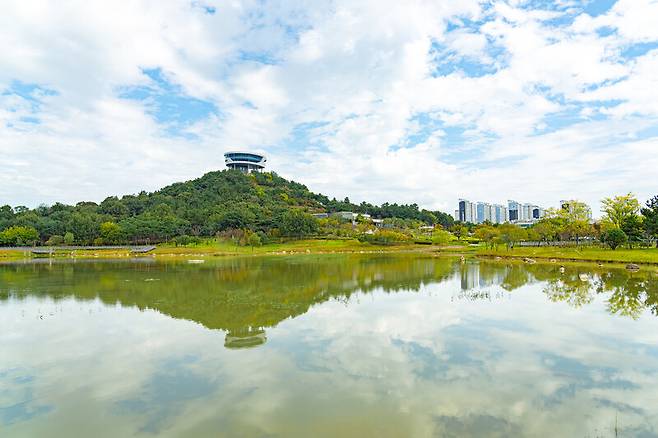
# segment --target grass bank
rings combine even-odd
[[[56,258],[118,258],[141,257],[181,257],[185,258],[196,257],[247,255],[267,255],[302,254],[306,253],[315,254],[348,253],[412,253],[416,252],[431,253],[445,253],[450,254],[467,252],[469,248],[462,246],[449,246],[419,245],[411,243],[403,243],[391,245],[376,245],[359,241],[355,239],[312,239],[308,240],[296,240],[280,243],[272,243],[256,247],[240,246],[224,241],[209,240],[199,244],[193,244],[182,246],[175,246],[171,244],[158,245],[156,249],[146,254],[133,254],[127,249],[101,249],[85,250],[81,249],[61,251],[56,251],[51,257]],[[15,250],[0,250],[0,260],[8,261],[33,258],[37,257],[30,252]],[[46,254],[38,257],[49,257]]]
[[[588,247],[517,247],[511,250],[500,248],[495,250],[480,248],[476,251],[477,256],[512,258],[554,259],[565,261],[581,261],[605,263],[627,263],[650,264],[658,265],[658,249],[650,248],[622,249],[613,250],[597,247]]]
[[[18,260],[31,257],[31,255],[22,251],[10,250],[0,248],[0,261],[5,261]]]

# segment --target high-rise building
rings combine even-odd
[[[476,204],[464,199],[459,199],[459,221],[463,222],[476,223],[477,221],[477,209]]]
[[[519,218],[523,221],[531,221],[532,219],[532,210],[534,206],[533,205],[528,203],[524,203],[522,206],[521,211],[521,218]]]
[[[512,222],[516,221],[521,220],[520,214],[521,208],[521,204],[513,200],[508,200],[508,207],[509,221]]]
[[[501,224],[506,222],[519,223],[523,223],[528,226],[540,219],[544,216],[544,209],[536,205],[528,203],[522,204],[513,200],[508,200],[507,206],[499,204],[492,204],[480,201],[475,203],[460,198],[459,207],[455,212],[455,219],[463,222],[482,223],[487,221],[496,224]]]
[[[508,221],[508,212],[507,207],[504,206],[499,204],[495,204],[497,205],[494,205],[495,211],[495,220],[492,220],[492,222],[500,224]]]
[[[460,221],[476,223],[490,222],[496,224],[511,222],[515,223],[519,222],[530,223],[535,222],[544,216],[544,209],[534,204],[528,203],[521,203],[509,199],[507,205],[493,204],[481,201],[474,203],[464,199],[460,199],[459,208],[455,212],[455,219]]]
[[[476,205],[477,215],[476,219],[478,223],[482,223],[487,221],[494,222],[495,212],[494,208],[491,204],[483,202],[478,202]]]
[[[494,223],[496,223],[495,216],[496,218],[496,213],[495,206],[490,204],[486,204],[486,216],[488,221]]]
[[[485,206],[486,204],[482,202],[478,202],[476,205],[477,214],[476,221],[477,223],[481,223],[485,221]]]

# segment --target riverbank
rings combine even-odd
[[[599,263],[630,263],[654,265],[658,265],[658,249],[654,248],[646,248],[624,249],[620,248],[614,251],[609,249],[597,247],[518,247],[508,250],[503,248],[495,250],[480,248],[475,252],[477,256],[484,257],[519,258],[529,258],[538,260],[577,261]]]
[[[256,247],[240,246],[231,243],[211,240],[196,245],[176,246],[168,244],[159,245],[152,251],[142,254],[132,253],[128,247],[120,248],[57,250],[50,257],[59,259],[80,258],[122,258],[145,257],[170,257],[193,258],[231,256],[350,253],[417,253],[437,255],[460,255],[492,258],[517,259],[530,258],[538,260],[573,262],[612,263],[622,264],[627,263],[658,265],[658,249],[650,248],[612,250],[595,247],[566,248],[562,247],[519,247],[509,250],[502,248],[492,250],[481,247],[462,245],[449,245],[445,246],[404,243],[392,245],[375,245],[352,239],[312,239],[310,240],[297,240],[280,243],[272,243]],[[34,255],[30,251],[11,249],[0,249],[0,261],[8,261],[49,257],[49,255]]]
[[[147,253],[137,254],[131,252],[129,248],[83,249],[76,249],[56,250],[51,254],[33,254],[30,250],[7,249],[0,249],[0,261],[7,261],[37,258],[116,258],[139,257],[181,257],[185,258],[196,257],[231,256],[305,254],[360,253],[434,253],[459,254],[472,251],[472,249],[465,246],[456,245],[448,246],[421,245],[410,243],[403,243],[392,245],[377,245],[361,242],[355,239],[337,239],[333,240],[317,239],[310,240],[297,240],[280,243],[273,243],[255,247],[245,246],[240,246],[227,242],[209,241],[199,244],[176,246],[168,244],[158,245],[154,250]]]

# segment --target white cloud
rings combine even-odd
[[[574,9],[564,12],[529,10],[520,2],[496,2],[490,9],[478,2],[383,2],[343,0],[313,8],[298,2],[216,2],[214,15],[185,1],[164,3],[151,1],[127,3],[77,2],[54,5],[48,2],[28,1],[5,5],[0,21],[0,89],[8,90],[14,83],[37,84],[58,94],[41,96],[39,107],[15,94],[0,94],[0,148],[3,170],[0,174],[0,203],[36,205],[40,202],[98,200],[108,195],[155,189],[162,185],[223,167],[222,151],[250,147],[268,152],[273,169],[326,194],[355,200],[413,202],[450,212],[457,198],[464,196],[499,202],[512,197],[549,205],[564,197],[582,198],[593,204],[624,186],[644,197],[653,195],[652,178],[658,154],[647,154],[656,142],[646,134],[658,117],[655,92],[656,51],[629,58],[622,56],[631,44],[658,41],[651,19],[656,2],[620,1],[608,12],[593,18]],[[143,68],[158,69],[187,96],[210,101],[218,111],[182,129],[183,136],[174,136],[155,121],[147,105],[118,97],[123,88],[149,84]],[[308,127],[306,136],[291,142],[297,126]],[[437,71],[437,62],[454,67],[448,74]],[[461,62],[471,63],[473,71],[461,71]],[[575,14],[573,23],[554,24]],[[455,138],[450,128],[464,132]],[[600,34],[605,27],[615,32]]]

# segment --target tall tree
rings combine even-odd
[[[655,240],[657,249],[658,247],[658,195],[650,199],[646,203],[646,207],[641,209],[641,213],[643,216],[643,220],[645,231],[649,238]]]
[[[468,227],[462,223],[455,223],[450,229],[450,230],[457,238],[459,240],[467,235],[468,235]]]
[[[294,210],[287,211],[282,215],[279,227],[283,235],[287,236],[302,237],[314,234],[317,232],[318,228],[317,220],[312,216],[300,210],[296,209]]]
[[[590,236],[594,234],[590,221],[590,209],[585,203],[574,200],[569,202],[568,208],[554,209],[547,209],[544,221],[545,220],[551,221],[556,228],[556,234],[562,239],[576,240],[579,243],[581,238]]]
[[[604,219],[605,221],[618,228],[622,228],[625,221],[639,214],[640,210],[640,204],[636,197],[631,193],[627,193],[629,194],[616,196],[613,198],[604,198],[602,201],[602,209],[605,214]]]

